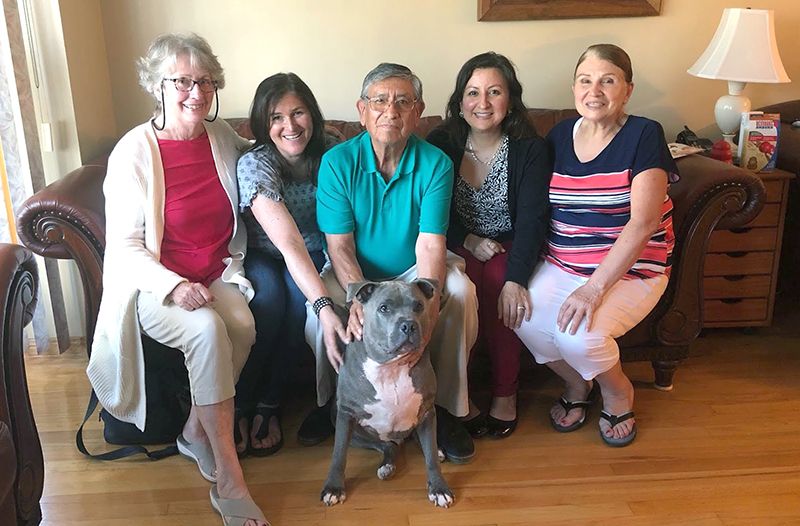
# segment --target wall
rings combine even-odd
[[[73,100],[80,154],[82,161],[86,162],[108,152],[118,138],[116,122],[112,101],[104,31],[99,0],[70,0],[60,4],[60,10],[66,55],[69,67],[69,77]]]
[[[629,51],[634,63],[636,89],[628,110],[660,120],[671,139],[684,123],[699,131],[714,132],[713,104],[727,89],[726,82],[698,79],[685,73],[713,36],[724,7],[737,6],[729,0],[663,0],[660,17],[504,22],[476,22],[477,0],[407,0],[403,2],[384,0],[292,0],[243,0],[222,2],[207,0],[142,0],[136,1],[100,0],[114,107],[119,133],[148,118],[153,104],[137,85],[133,62],[156,34],[172,31],[195,31],[208,39],[226,69],[227,86],[221,93],[221,116],[242,116],[247,113],[256,86],[264,77],[279,71],[295,71],[311,86],[327,118],[356,119],[355,102],[363,75],[379,61],[395,61],[409,65],[423,80],[428,113],[442,113],[459,67],[470,56],[490,49],[505,54],[517,65],[528,105],[534,107],[572,107],[570,84],[575,61],[586,45],[599,42],[614,42]],[[778,43],[787,72],[795,83],[779,85],[749,85],[745,91],[755,106],[800,97],[800,53],[796,53],[796,33],[800,23],[800,3],[796,0],[750,0],[748,7],[775,9]]]

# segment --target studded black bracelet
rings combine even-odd
[[[322,296],[317,299],[313,302],[312,307],[315,316],[319,317],[319,314],[322,309],[327,306],[333,307],[334,303],[332,299],[326,296]]]

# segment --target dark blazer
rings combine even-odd
[[[512,240],[512,249],[509,255],[505,279],[519,284],[526,288],[545,241],[550,221],[549,186],[552,171],[552,165],[546,142],[540,137],[508,141],[508,182],[509,210],[512,221],[512,230],[498,236],[496,240],[501,242]],[[428,135],[427,140],[442,150],[453,162],[455,173],[458,174],[465,151],[463,144],[456,144],[444,127],[440,125]],[[448,248],[462,247],[466,235],[470,233],[461,221],[456,211],[456,207],[451,204],[450,218],[447,239]]]

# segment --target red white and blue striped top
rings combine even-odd
[[[548,135],[547,139],[553,153],[554,169],[550,185],[550,200],[552,207],[552,217],[545,258],[570,273],[590,276],[606,256],[630,218],[631,181],[640,173],[651,168],[665,169],[672,183],[677,180],[677,169],[667,147],[662,127],[657,122],[641,117],[629,116],[623,127],[600,154],[586,163],[580,162],[574,152],[573,132],[579,118],[568,119],[556,125]],[[662,218],[658,229],[653,234],[637,260],[622,279],[646,279],[664,274],[669,275],[674,241],[672,221],[672,201],[667,195],[662,206]]]

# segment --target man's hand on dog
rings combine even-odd
[[[324,308],[320,311],[319,320],[322,325],[324,341],[327,356],[331,364],[338,374],[343,358],[338,346],[337,337],[345,344],[351,343],[351,337],[349,333],[343,325],[339,317],[335,312],[333,308]]]
[[[353,299],[350,308],[347,330],[348,335],[360,341],[362,340],[363,334],[364,317],[363,306],[357,299]]]

